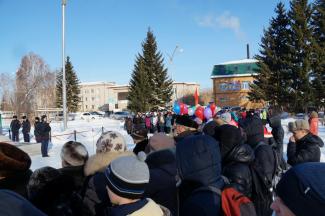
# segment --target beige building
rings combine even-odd
[[[187,95],[194,95],[196,90],[197,89],[199,93],[200,87],[200,85],[194,82],[173,82],[173,91],[172,102],[183,97]]]
[[[127,99],[129,87],[128,85],[118,85],[113,82],[87,82],[83,83],[80,83],[80,94],[81,100],[80,107],[79,111],[83,112],[94,111],[98,111],[100,107],[106,104],[109,104],[109,110],[114,111],[119,111],[127,109],[128,101]],[[194,95],[197,88],[199,92],[200,85],[196,83],[188,82],[173,82],[173,91],[172,102],[189,94]]]
[[[80,107],[80,111],[84,112],[89,111],[97,111],[102,106],[109,103],[109,110],[115,111],[120,110],[127,109],[127,105],[128,85],[118,85],[113,82],[87,82],[85,83],[80,83],[80,94],[81,100]]]

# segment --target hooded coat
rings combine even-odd
[[[264,141],[264,129],[262,121],[257,115],[247,115],[246,119],[241,123],[240,127],[243,128],[246,135],[247,143],[248,144],[253,148],[255,148],[259,143]]]
[[[302,163],[309,162],[320,162],[320,155],[321,157],[320,147],[324,146],[322,139],[317,136],[310,133],[309,133],[301,139],[295,142],[289,142],[288,146],[287,147],[288,164],[292,166]]]
[[[283,128],[281,124],[281,119],[280,115],[275,115],[277,116],[272,116],[272,117],[268,119],[269,124],[272,129],[272,132],[273,138],[275,142],[275,147],[274,145],[275,150],[281,155],[282,158],[283,152],[283,146],[284,132]]]
[[[221,176],[221,157],[218,142],[208,135],[198,135],[194,136],[190,136],[185,138],[176,145],[176,155],[177,167],[179,176],[182,181],[179,188],[180,210],[180,215],[199,215],[204,216],[217,215],[221,215],[221,197],[217,193],[207,190],[195,192],[200,188],[211,187],[222,189],[224,185],[224,182]]]
[[[177,199],[176,176],[176,163],[175,152],[171,149],[165,149],[150,153],[147,157],[146,162],[149,168],[150,176],[149,184],[146,187],[144,197],[149,197],[155,201],[156,203],[161,205],[167,208],[171,211],[173,215],[176,215],[177,209]]]

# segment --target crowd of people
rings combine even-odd
[[[283,150],[284,131],[281,124],[280,112],[274,109],[269,109],[264,122],[261,114],[251,110],[238,114],[227,112],[216,115],[210,120],[204,123],[196,120],[187,115],[174,115],[170,113],[150,113],[143,116],[139,114],[129,123],[125,123],[127,129],[136,144],[132,152],[127,149],[123,135],[117,131],[104,132],[97,141],[95,154],[90,156],[82,143],[69,141],[62,147],[61,154],[62,168],[43,167],[32,172],[30,168],[31,160],[27,154],[13,145],[6,143],[0,143],[0,215],[96,215],[113,216],[117,215],[150,216],[176,215],[184,216],[193,215],[208,216],[225,215],[232,216],[247,215],[270,216],[274,213],[279,216],[321,216],[325,214],[325,164],[320,162],[321,148],[325,144],[315,133],[313,123],[314,113],[309,120],[301,119],[289,123],[288,127],[292,135],[289,141],[287,151],[287,160],[284,159]],[[273,129],[270,133],[267,129],[266,123]],[[148,132],[155,132],[149,139]],[[132,123],[132,127],[128,129],[127,125]]]
[[[48,144],[49,146],[51,128],[48,121],[47,120],[47,116],[42,114],[41,118],[37,117],[35,117],[34,124],[34,134],[35,140],[37,143],[41,143],[41,152],[43,157],[49,157],[48,152]],[[11,136],[11,140],[14,142],[18,142],[20,141],[19,136],[19,131],[21,127],[25,144],[26,143],[29,143],[31,135],[30,134],[31,128],[31,124],[28,118],[25,116],[22,117],[22,121],[19,121],[17,116],[15,115],[12,120],[10,126]]]

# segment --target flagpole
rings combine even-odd
[[[67,128],[67,107],[66,84],[66,80],[65,61],[65,14],[66,0],[62,0],[62,69],[63,73],[62,86],[62,92],[63,98],[62,96],[63,102],[63,122],[64,130],[68,129]]]

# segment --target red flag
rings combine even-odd
[[[196,106],[199,102],[199,96],[197,87],[194,95],[195,103]]]

